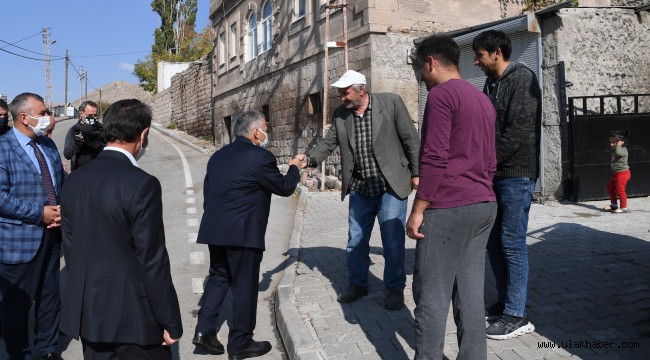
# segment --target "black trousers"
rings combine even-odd
[[[114,343],[90,342],[81,338],[83,348],[84,360],[172,360],[171,348],[160,344],[148,345],[126,344]]]
[[[45,355],[57,351],[59,335],[58,327],[60,316],[60,306],[59,281],[61,246],[59,229],[44,230],[42,243],[36,255],[30,262],[22,264],[6,264],[0,263],[0,290],[2,297],[0,304],[0,323],[9,359],[31,359],[28,329],[28,315],[33,301],[35,305],[35,327],[34,346],[38,355]]]
[[[260,265],[263,255],[263,250],[251,248],[224,246],[215,246],[209,245],[210,259],[210,265],[209,276],[205,286],[204,293],[201,299],[196,330],[206,334],[213,334],[217,333],[216,324],[220,309],[229,290],[232,290],[233,306],[233,314],[232,325],[229,332],[227,348],[229,352],[241,350],[250,344],[256,324],[257,304],[259,285],[259,277]]]

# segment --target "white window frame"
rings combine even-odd
[[[295,0],[294,3],[294,8],[295,20],[298,20],[306,16],[307,12],[307,1],[305,0]]]
[[[257,15],[254,11],[249,15],[248,20],[246,34],[245,41],[246,39],[246,61],[250,61],[254,59],[258,56],[258,32]]]
[[[225,31],[219,34],[219,53],[218,57],[220,66],[225,65],[227,57],[227,53],[226,40]]]
[[[237,50],[238,46],[237,27],[237,23],[233,23],[230,27],[230,31],[229,48],[230,57],[233,58],[237,56],[238,52]]]
[[[261,53],[265,52],[271,49],[272,43],[273,14],[271,0],[268,0],[263,4],[262,9],[260,14],[262,19],[261,24],[262,35],[261,44]],[[270,10],[268,14],[266,14],[266,9]]]

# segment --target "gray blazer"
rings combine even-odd
[[[412,190],[410,178],[419,176],[418,167],[418,159],[420,140],[403,100],[398,95],[389,93],[372,94],[372,131],[373,149],[379,168],[391,189],[402,199],[408,197]],[[342,173],[342,184],[341,199],[343,200],[349,191],[349,186],[356,160],[354,153],[355,149],[355,139],[353,119],[353,111],[341,105],[335,109],[332,124],[325,138],[312,149],[309,154],[311,163],[319,163],[325,160],[336,148],[340,146]]]

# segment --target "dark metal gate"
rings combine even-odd
[[[634,95],[613,95],[574,97],[569,97],[569,182],[565,188],[567,200],[578,201],[607,199],[606,184],[611,175],[610,164],[611,150],[609,146],[608,137],[611,132],[617,130],[625,132],[628,136],[627,146],[629,155],[628,160],[631,172],[631,179],[628,183],[626,191],[629,197],[650,196],[650,94],[636,94]]]

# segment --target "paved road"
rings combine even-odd
[[[650,359],[650,212],[650,198],[636,198],[629,201],[632,212],[627,214],[602,213],[599,209],[607,202],[533,204],[527,241],[530,253],[530,285],[527,312],[537,331],[531,334],[504,341],[488,340],[488,360],[553,359]],[[371,257],[370,294],[353,304],[339,304],[335,298],[347,285],[345,255],[347,236],[347,202],[341,202],[339,193],[302,193],[296,223],[300,225],[292,244],[297,262],[289,268],[280,286],[278,322],[288,324],[281,327],[291,359],[412,359],[414,355],[414,304],[411,291],[415,241],[407,240],[406,261],[407,275],[406,308],[400,311],[388,311],[383,308],[384,291],[381,280],[384,266],[378,228],[374,231],[371,240]],[[447,359],[455,359],[458,352],[455,327],[450,313],[444,350]],[[485,298],[495,298],[490,279]],[[557,348],[570,342],[571,348]]]
[[[201,350],[196,350],[191,341],[196,323],[196,315],[204,279],[208,272],[209,254],[206,246],[195,243],[198,227],[202,214],[202,190],[205,167],[209,158],[206,154],[164,135],[158,131],[153,131],[150,136],[150,145],[146,155],[139,161],[139,165],[146,171],[157,177],[161,182],[163,193],[163,212],[168,252],[169,252],[172,276],[179,298],[184,329],[184,334],[178,346],[173,347],[174,359],[210,359],[214,357]],[[273,308],[274,294],[283,269],[298,197],[282,198],[274,196],[267,235],[267,247],[262,264],[262,273],[258,307],[258,322],[255,339],[268,340],[274,345],[274,350],[260,359],[277,360],[286,358],[275,324]],[[83,359],[80,343],[75,340],[63,338],[60,344],[63,359]],[[61,153],[66,132],[75,123],[71,119],[57,123],[54,138]],[[229,319],[224,315],[220,320],[221,329],[219,333],[220,340],[225,344],[227,340],[228,324]],[[230,314],[232,298],[229,296],[224,305],[223,315]],[[0,340],[0,360],[5,359],[4,344]],[[65,270],[62,270],[62,288],[65,289]]]

